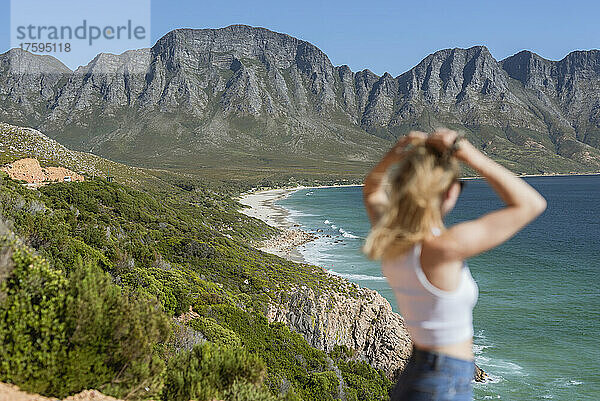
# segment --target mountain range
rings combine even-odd
[[[440,50],[424,58],[418,65],[395,78],[386,72],[381,77],[366,69],[355,73],[347,66],[334,66],[324,52],[308,42],[262,28],[236,25],[220,29],[177,29],[165,35],[150,49],[131,50],[120,55],[100,54],[87,65],[72,71],[53,57],[34,55],[15,48],[0,56],[0,121],[34,128],[69,147],[134,165],[203,171],[209,170],[235,177],[242,171],[264,174],[285,171],[315,177],[325,175],[360,177],[395,139],[413,129],[429,131],[440,126],[463,130],[469,139],[484,152],[517,173],[600,172],[600,50],[574,51],[559,61],[552,61],[526,50],[498,62],[484,46]]]

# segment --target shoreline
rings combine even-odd
[[[273,237],[262,242],[259,246],[259,250],[276,255],[296,263],[308,263],[298,249],[301,246],[318,238],[317,236],[313,234],[299,229],[300,225],[289,219],[290,212],[283,207],[275,204],[277,201],[285,198],[296,191],[304,189],[337,188],[335,187],[358,187],[363,186],[360,184],[341,184],[337,185],[305,186],[302,185],[294,187],[269,189],[260,190],[243,193],[235,199],[241,204],[250,207],[239,210],[243,214],[261,220],[270,226],[282,230],[282,234]]]
[[[342,187],[362,187],[362,184],[339,184],[337,185],[303,186],[261,189],[245,192],[235,198],[239,203],[249,207],[238,210],[243,214],[261,220],[270,226],[279,229],[282,233],[262,242],[258,248],[262,251],[276,255],[296,263],[308,263],[300,252],[299,247],[318,238],[314,234],[301,230],[299,225],[289,218],[290,212],[282,206],[276,205],[276,202],[287,197],[298,190],[307,189],[333,188]],[[540,174],[520,175],[516,177],[554,177],[577,176],[600,176],[600,172],[596,173],[574,173]],[[460,177],[464,180],[472,180],[485,179],[484,177]]]
[[[299,251],[298,247],[317,238],[314,235],[299,229],[299,225],[289,219],[290,212],[286,209],[275,204],[275,202],[288,196],[292,193],[307,187],[298,186],[293,188],[271,189],[242,194],[238,200],[239,203],[250,207],[241,209],[240,212],[248,216],[261,220],[270,226],[281,230],[282,233],[264,241],[259,246],[259,250],[276,255],[296,263],[308,263]]]
[[[561,173],[539,174],[531,174],[515,175],[520,178],[544,177],[553,177],[576,176],[591,176],[600,175],[600,172],[595,172],[591,173]],[[468,180],[481,179],[486,179],[482,176],[471,176],[469,177],[460,177],[460,179]]]

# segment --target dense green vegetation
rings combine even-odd
[[[208,343],[197,345],[190,351],[182,352],[170,360],[163,395],[164,401],[187,401],[191,399],[202,401],[209,401],[217,399],[271,401],[277,400],[262,384],[264,378],[265,368],[264,362],[258,357],[241,348],[224,348]]]
[[[354,361],[349,350],[329,355],[310,346],[301,336],[280,323],[269,323],[263,314],[269,301],[305,284],[316,292],[339,291],[352,295],[351,287],[312,266],[292,263],[253,248],[251,244],[276,232],[257,220],[238,214],[230,195],[237,188],[219,188],[179,179],[170,191],[143,192],[97,178],[83,183],[55,184],[33,192],[3,176],[0,186],[0,216],[18,240],[5,239],[1,246],[5,256],[0,258],[0,346],[5,356],[0,363],[0,381],[12,382],[28,390],[58,397],[88,388],[98,388],[108,394],[128,398],[267,400],[278,398],[312,400],[342,399],[384,399],[391,384],[382,374],[365,363]],[[185,322],[171,319],[191,309],[199,316]]]
[[[157,313],[158,305],[150,300],[131,298],[94,264],[78,262],[68,278],[63,272],[51,267],[46,260],[4,238],[2,242],[3,268],[6,278],[0,289],[3,298],[0,304],[0,342],[3,352],[0,368],[1,379],[17,383],[29,390],[62,397],[92,386],[118,396],[136,396],[145,391],[157,394],[161,383],[157,378],[164,368],[164,362],[153,352],[154,344],[168,340],[169,323],[164,314]]]

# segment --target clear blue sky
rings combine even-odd
[[[264,27],[309,41],[323,50],[335,65],[347,64],[355,71],[367,68],[378,74],[388,72],[395,76],[401,74],[415,65],[428,54],[443,48],[486,45],[496,59],[500,60],[523,49],[531,50],[546,58],[557,60],[574,50],[600,48],[600,1],[545,1],[509,0],[497,1],[477,0],[461,1],[372,1],[303,0],[291,2],[283,1],[208,1],[188,0],[176,1],[152,0],[151,34],[152,44],[170,30],[181,27],[198,28],[215,28],[235,24],[244,24]],[[0,53],[9,49],[10,22],[9,0],[0,0]]]

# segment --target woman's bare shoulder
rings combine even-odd
[[[433,269],[456,262],[462,262],[452,250],[453,250],[455,246],[454,239],[447,230],[442,230],[439,235],[432,235],[425,238],[421,244],[421,252],[420,257],[421,265],[424,270]]]

